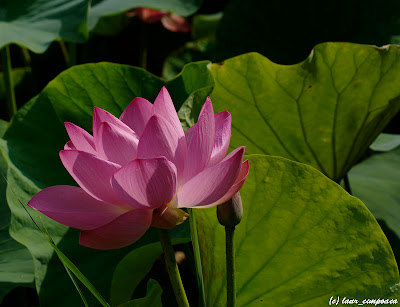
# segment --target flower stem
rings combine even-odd
[[[13,82],[11,61],[9,45],[5,45],[1,51],[2,65],[3,69],[4,83],[6,91],[7,102],[7,106],[8,114],[10,119],[17,111],[17,107],[16,102]]]
[[[226,261],[227,283],[227,307],[232,307],[236,306],[236,298],[235,275],[235,255],[234,236],[235,226],[225,226],[226,242]]]
[[[199,243],[197,230],[196,219],[193,209],[188,208],[188,210],[190,217],[191,238],[193,247],[194,260],[195,260],[196,273],[199,295],[199,306],[201,307],[206,306],[205,292],[203,275],[202,270],[202,265],[201,261]]]
[[[186,295],[180,276],[177,264],[175,259],[175,255],[172,247],[171,240],[167,229],[158,229],[159,238],[163,249],[166,266],[171,282],[174,293],[179,307],[189,307],[189,303],[187,299]]]

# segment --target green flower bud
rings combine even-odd
[[[217,206],[217,215],[219,223],[224,226],[229,227],[233,227],[240,223],[243,214],[243,210],[241,198],[239,192],[237,192],[233,197],[224,203],[221,204]]]

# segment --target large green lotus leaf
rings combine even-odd
[[[316,46],[308,58],[303,63],[287,66],[279,65],[256,53],[247,54],[230,59],[221,64],[213,64],[211,70],[216,83],[211,97],[216,111],[227,110],[231,113],[233,118],[231,148],[246,145],[246,153],[261,153],[280,156],[308,164],[318,169],[335,181],[339,181],[359,159],[371,143],[400,108],[400,50],[395,46],[389,46],[384,48],[346,43],[325,43]]]
[[[294,0],[236,0],[229,3],[224,11],[224,15],[219,26],[217,34],[217,55],[219,61],[241,54],[249,52],[259,52],[273,61],[282,64],[293,64],[303,60],[308,54],[310,49],[318,43],[327,42],[349,42],[378,45],[384,45],[392,42],[392,36],[400,33],[399,13],[400,7],[400,2],[396,0],[385,0],[378,2],[373,0],[357,1],[329,1],[309,0],[305,2]]]
[[[10,43],[15,43],[24,46],[37,53],[43,53],[55,39],[60,38],[77,42],[82,42],[86,41],[88,34],[88,14],[89,0],[2,0],[0,7],[0,48]]]
[[[366,205],[377,219],[381,219],[385,221],[387,226],[400,238],[400,151],[400,147],[392,151],[376,154],[370,157],[353,167],[349,173],[349,179],[351,188],[353,195],[361,199]]]
[[[166,82],[141,69],[123,65],[105,63],[76,66],[64,72],[49,83],[42,93],[30,101],[18,111],[0,143],[1,148],[9,163],[8,172],[7,200],[12,212],[10,231],[13,238],[27,246],[34,259],[36,284],[39,294],[41,306],[78,306],[82,302],[51,247],[42,237],[19,202],[25,204],[39,190],[49,186],[60,184],[76,184],[63,167],[58,155],[68,138],[63,125],[63,121],[70,121],[86,129],[91,132],[92,110],[95,105],[108,110],[118,117],[134,97],[141,96],[153,101],[163,85],[167,86],[177,106],[190,101],[205,100],[206,96],[199,98],[198,95],[204,95],[204,89],[213,84],[207,83],[213,78],[204,78],[208,62],[200,62],[188,65],[176,79]],[[43,223],[59,247],[108,300],[113,270],[119,261],[129,252],[135,248],[157,241],[157,232],[152,228],[135,244],[120,250],[102,251],[90,249],[79,245],[78,240],[79,231],[54,222],[35,210],[27,208],[39,225]],[[172,238],[190,238],[188,223],[183,223],[172,231]],[[88,295],[89,306],[95,304],[92,297]]]
[[[10,218],[11,214],[6,201],[6,191],[7,183],[5,178],[3,178],[7,172],[7,163],[0,148],[0,256],[0,302],[9,291],[18,286],[33,286],[34,277],[33,270],[33,262],[30,254],[26,247],[17,242],[10,236],[9,231]],[[0,135],[2,135],[2,124],[7,122],[0,120]]]
[[[366,298],[379,297],[384,298],[399,297],[400,292],[392,292],[399,280],[398,270],[390,245],[375,219],[362,202],[345,191],[338,185],[310,166],[278,157],[259,155],[249,155],[250,168],[248,178],[240,193],[243,203],[243,217],[241,223],[237,225],[235,233],[237,300],[237,306],[323,306],[328,305],[330,297]],[[208,306],[226,306],[225,243],[224,228],[218,222],[215,208],[196,210],[196,214]]]
[[[196,12],[200,7],[203,1],[204,0],[93,0],[91,3],[91,7],[89,17],[89,30],[93,29],[96,25],[99,19],[103,16],[119,13],[138,7],[149,7],[154,9],[171,11],[179,15],[183,16],[187,16],[192,14]]]

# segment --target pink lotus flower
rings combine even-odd
[[[226,156],[231,135],[231,115],[226,111],[215,114],[209,97],[203,106],[197,123],[184,133],[170,96],[164,86],[153,104],[142,98],[135,98],[118,119],[103,109],[95,107],[93,115],[93,136],[81,128],[71,123],[64,123],[70,140],[60,153],[62,163],[80,187],[62,185],[49,187],[39,192],[28,202],[29,206],[41,212],[59,223],[82,230],[80,234],[80,245],[98,249],[110,249],[119,248],[132,244],[142,236],[151,225],[160,228],[171,228],[178,222],[183,220],[178,208],[188,207],[195,208],[211,207],[225,202],[240,190],[247,176],[249,168],[248,161],[242,162],[245,148],[239,147]]]
[[[160,21],[167,30],[174,32],[190,32],[190,25],[185,18],[180,16],[176,14],[161,10],[152,9],[140,7],[126,13],[128,17],[138,16],[143,22],[152,24]]]

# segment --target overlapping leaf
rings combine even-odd
[[[308,59],[301,63],[289,66],[278,65],[255,53],[247,54],[230,59],[221,64],[213,64],[211,70],[216,82],[211,98],[217,111],[228,109],[233,118],[231,148],[246,144],[246,153],[261,153],[280,156],[308,164],[320,170],[335,181],[339,181],[359,159],[371,143],[400,108],[400,51],[395,45],[382,48],[346,43],[325,43],[315,47]]]
[[[123,12],[137,7],[147,7],[160,10],[165,10],[172,11],[177,14],[183,16],[187,16],[192,14],[196,12],[202,4],[203,0],[92,0],[91,7],[89,19],[89,30],[93,29],[100,17]]]
[[[349,173],[350,186],[354,195],[362,200],[374,215],[377,219],[381,219],[385,221],[387,226],[400,238],[400,151],[400,147],[392,151],[376,154],[356,165]]]
[[[3,0],[0,6],[0,48],[10,43],[16,43],[38,53],[44,52],[54,39],[61,38],[77,42],[83,42],[87,39],[88,33],[87,19],[88,15],[89,0],[51,0],[47,1],[37,0]]]
[[[106,63],[77,66],[62,73],[47,86],[41,94],[30,101],[16,114],[0,145],[9,163],[8,175],[7,200],[13,214],[11,225],[11,234],[17,240],[27,246],[34,258],[36,284],[40,297],[41,306],[76,306],[80,299],[53,250],[37,231],[19,202],[25,203],[38,191],[48,186],[60,184],[75,184],[61,164],[58,155],[68,138],[63,125],[63,121],[70,121],[90,131],[91,127],[93,106],[99,106],[118,116],[134,97],[141,96],[153,101],[162,86],[166,85],[170,92],[175,103],[179,106],[188,101],[204,100],[214,84],[206,66],[209,62],[199,62],[187,66],[176,79],[166,82],[141,69],[121,65]],[[78,245],[78,231],[59,224],[28,208],[36,221],[43,222],[58,246],[107,299],[112,274],[116,265],[123,256],[137,246],[142,246],[157,240],[157,234],[151,230],[133,246],[118,250],[108,251],[93,250]],[[172,231],[172,236],[178,238],[189,238],[187,222]]]
[[[247,180],[241,191],[244,212],[242,221],[236,228],[236,262],[237,306],[286,306],[290,305],[303,306],[321,306],[328,305],[330,297],[343,297],[359,299],[372,298],[398,298],[400,294],[396,286],[399,281],[398,269],[390,245],[375,219],[362,202],[348,194],[339,186],[308,165],[293,162],[283,158],[258,155],[249,155],[250,169]],[[218,223],[215,208],[195,210],[198,223],[199,235],[208,306],[226,306],[225,257],[225,243],[224,228]]]

